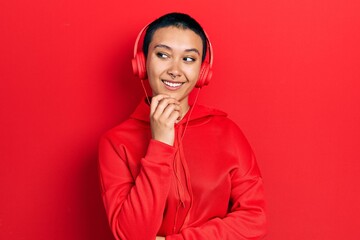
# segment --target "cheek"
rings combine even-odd
[[[197,67],[193,67],[187,71],[187,75],[189,80],[193,81],[197,81],[200,73],[200,66],[195,66]]]
[[[157,78],[161,75],[164,70],[163,68],[164,68],[163,64],[160,63],[153,59],[149,59],[146,63],[146,68],[148,76],[148,78]]]

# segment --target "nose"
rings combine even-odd
[[[181,70],[179,66],[178,65],[177,61],[174,61],[169,68],[167,72],[168,75],[173,79],[177,78],[175,77],[180,77],[181,75]]]
[[[176,79],[175,78],[180,76],[181,75],[173,72],[171,72],[169,70],[168,74],[172,79]]]

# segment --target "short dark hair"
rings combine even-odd
[[[205,59],[207,50],[208,40],[206,35],[203,29],[199,23],[195,19],[188,15],[183,13],[173,12],[174,13],[169,13],[162,16],[155,20],[149,24],[146,30],[143,43],[143,50],[145,57],[147,57],[149,46],[155,32],[157,30],[161,28],[173,26],[178,28],[185,29],[189,29],[196,33],[202,40],[203,47],[203,51],[202,62]]]

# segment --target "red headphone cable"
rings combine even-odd
[[[144,84],[144,80],[142,78],[141,80],[141,84],[143,89],[146,96],[147,103],[148,103],[150,107],[151,104],[150,99],[148,95]]]
[[[193,109],[194,109],[197,102],[198,98],[201,88],[197,88],[197,92],[195,98],[195,99],[190,109],[190,111],[187,118],[184,129],[183,133],[180,140],[182,141],[189,123],[191,115],[192,115]]]

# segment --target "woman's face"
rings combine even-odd
[[[189,94],[196,84],[201,66],[202,52],[202,41],[199,35],[189,29],[183,29],[171,26],[158,29],[154,32],[153,37],[150,43],[146,63],[147,74],[154,96],[160,94],[165,94],[178,100],[183,104],[188,104],[188,96]]]

